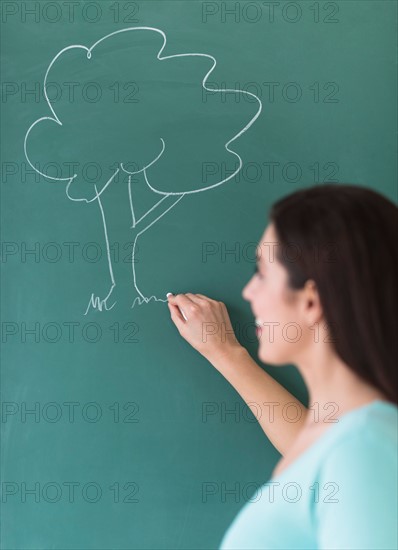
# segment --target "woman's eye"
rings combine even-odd
[[[258,276],[261,280],[263,277],[259,271],[258,266],[259,265],[255,264],[254,269],[254,274]]]

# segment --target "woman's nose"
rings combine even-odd
[[[248,283],[245,286],[242,291],[242,296],[245,300],[250,301],[251,299],[251,292],[252,284],[251,286],[252,280],[251,278]]]

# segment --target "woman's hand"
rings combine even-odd
[[[227,309],[224,303],[209,298],[201,294],[186,293],[186,294],[168,295],[168,305],[172,319],[182,337],[195,349],[210,361],[214,360],[227,354],[238,347],[242,347],[236,338],[232,326]],[[185,320],[179,309],[183,311],[187,320]]]

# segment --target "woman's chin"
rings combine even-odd
[[[274,353],[272,351],[270,344],[269,345],[268,343],[266,348],[265,345],[260,343],[259,346],[258,352],[257,354],[260,361],[267,364],[274,366],[284,364],[284,361],[280,360],[280,358]]]
[[[258,355],[259,360],[263,362],[264,363],[269,363],[271,358],[269,352],[266,351],[263,344],[259,343],[259,347],[257,355]]]

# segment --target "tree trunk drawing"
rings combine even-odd
[[[138,285],[136,270],[138,243],[139,237],[153,225],[170,210],[184,197],[184,193],[177,196],[172,194],[165,194],[144,214],[138,220],[135,214],[132,184],[132,178],[130,177],[116,179],[99,194],[97,190],[97,200],[101,213],[104,231],[111,285],[110,290],[106,296],[101,298],[92,294],[88,305],[85,314],[89,311],[90,307],[99,311],[112,309],[116,304],[122,304],[130,308],[153,299],[157,301],[163,301],[154,296],[148,297],[143,294]],[[119,243],[118,254],[111,254],[111,248],[114,243]]]

